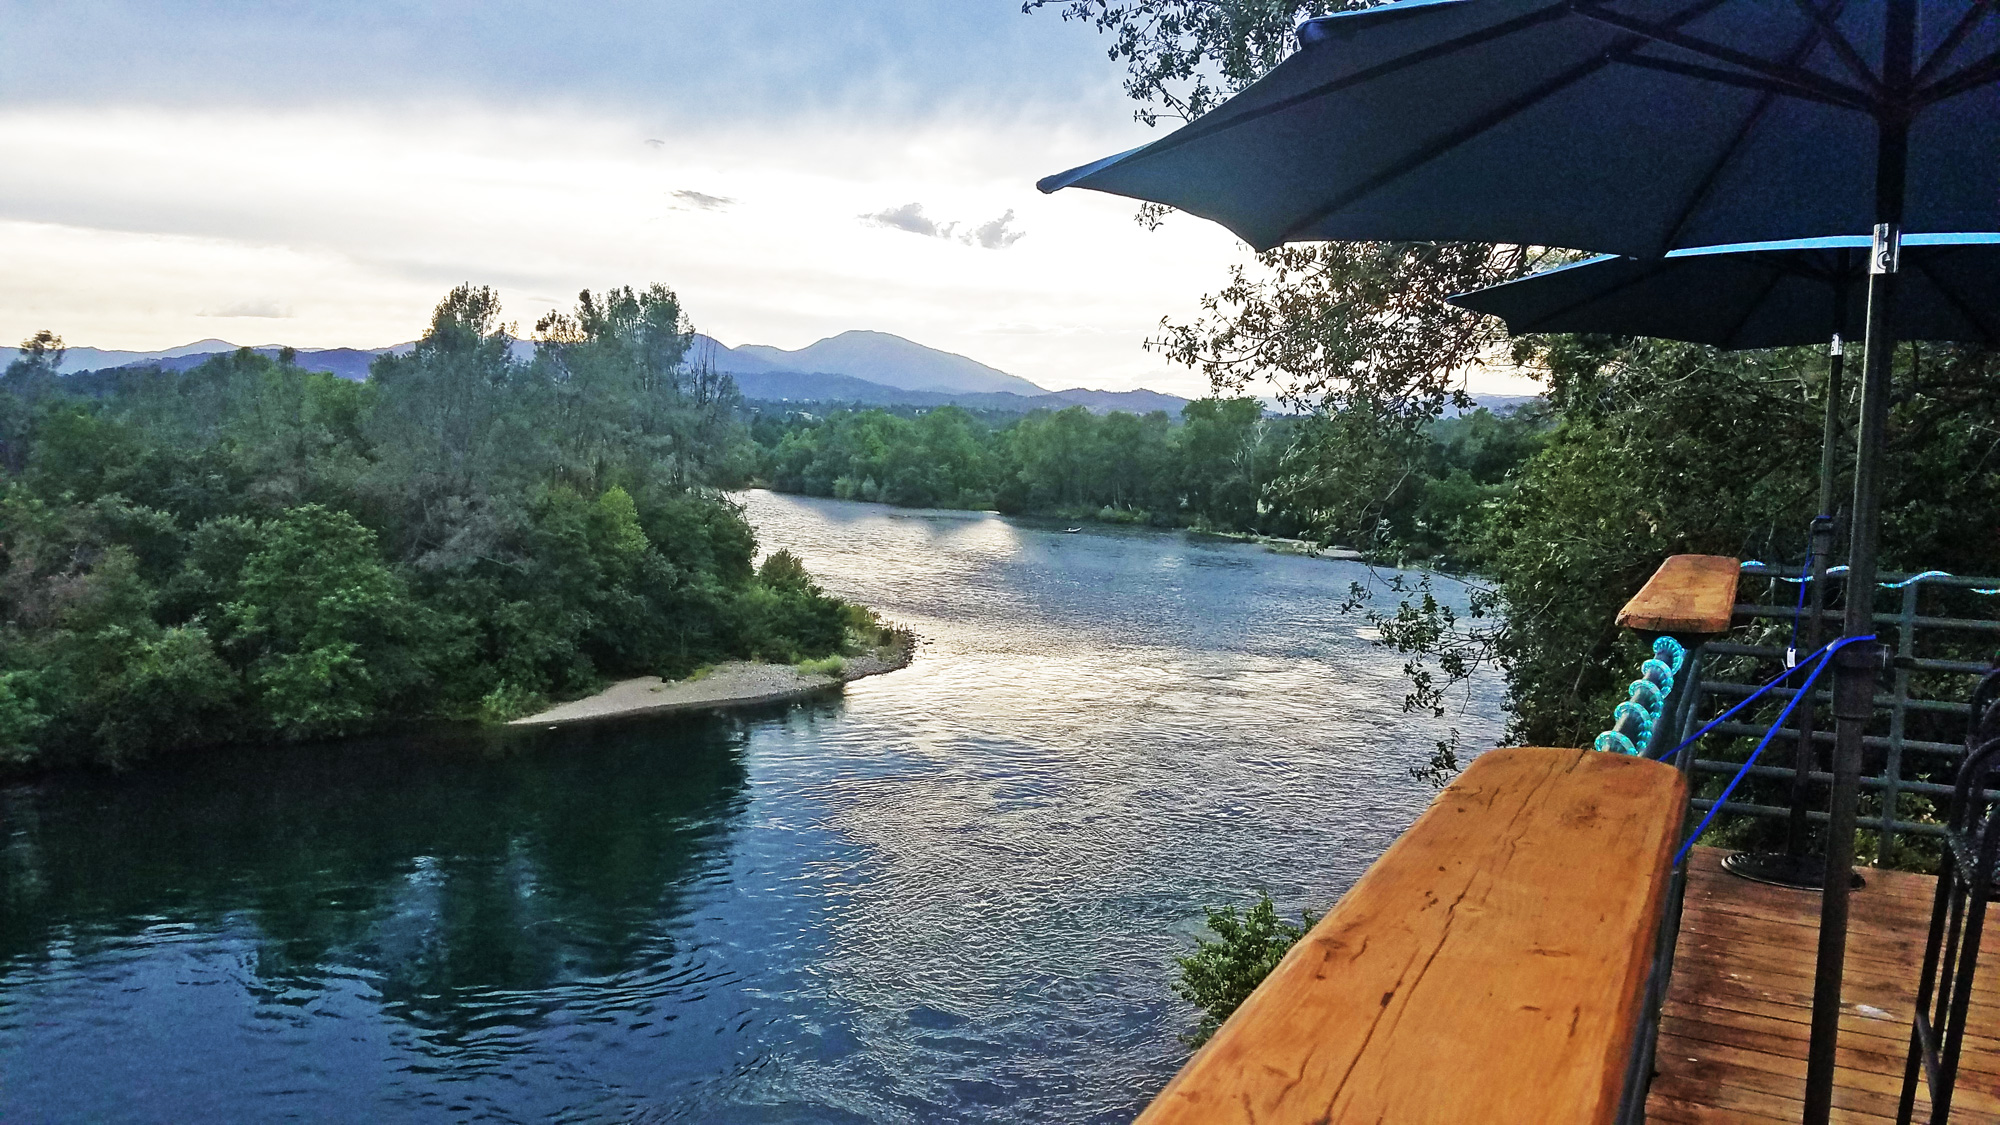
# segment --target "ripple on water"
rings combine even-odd
[[[404,1121],[1069,1122],[1126,1120],[1180,1063],[1190,1013],[1170,994],[1171,960],[1201,927],[1201,909],[1266,887],[1287,911],[1326,905],[1428,799],[1406,773],[1436,732],[1400,713],[1400,666],[1337,610],[1359,567],[1147,530],[1108,529],[1067,536],[976,513],[928,513],[752,493],[744,498],[765,548],[792,548],[837,592],[869,602],[926,638],[911,669],[850,685],[844,698],[734,718],[680,719],[490,747],[392,742],[248,750],[192,757],[118,778],[65,779],[0,791],[6,836],[0,881],[0,1119],[274,1118]],[[1454,724],[1474,746],[1498,733],[1494,684]]]

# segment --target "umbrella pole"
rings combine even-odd
[[[1808,599],[1809,617],[1802,637],[1796,643],[1800,651],[1815,652],[1821,643],[1826,603],[1825,574],[1834,539],[1834,494],[1837,475],[1837,446],[1840,438],[1845,345],[1838,333],[1831,340],[1817,514],[1811,524],[1810,573],[1801,576],[1810,583]],[[1817,764],[1815,706],[1810,698],[1800,705],[1786,854],[1804,868],[1810,837],[1808,810],[1812,771]],[[1824,871],[1801,872],[1812,887],[1822,885]]]
[[[1888,418],[1897,274],[1909,157],[1909,95],[1912,90],[1918,14],[1918,0],[1887,0],[1884,6],[1881,80],[1888,96],[1877,113],[1876,222],[1869,274],[1866,328],[1843,631],[1848,644],[1836,653],[1833,695],[1835,742],[1803,1119],[1804,1125],[1828,1125],[1831,1113],[1848,927],[1863,736],[1872,713],[1881,646],[1853,640],[1874,634],[1881,461]]]
[[[1811,854],[1809,809],[1812,786],[1811,775],[1818,763],[1815,704],[1809,697],[1798,705],[1786,846],[1782,852],[1733,853],[1722,860],[1724,868],[1737,876],[1776,885],[1818,891],[1824,884],[1823,856]],[[1835,531],[1833,514],[1843,399],[1844,343],[1838,331],[1831,338],[1817,512],[1810,529],[1809,568],[1800,576],[1807,584],[1804,595],[1808,615],[1792,641],[1794,654],[1817,652],[1824,633],[1826,572],[1832,551]],[[1846,297],[1843,291],[1836,304],[1844,310]]]
[[[1864,731],[1872,713],[1879,661],[1877,645],[1853,644],[1836,653],[1833,698],[1835,742],[1804,1112],[1805,1125],[1825,1125],[1830,1116],[1844,968]],[[1897,278],[1895,271],[1899,232],[1894,223],[1877,226],[1875,258],[1870,273],[1862,385],[1843,634],[1849,638],[1872,635],[1880,497],[1880,462],[1888,416],[1890,372],[1894,343],[1891,321]]]

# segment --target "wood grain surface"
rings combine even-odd
[[[1539,1125],[1610,1121],[1615,1111],[1685,800],[1681,775],[1660,763],[1571,749],[1508,748],[1477,757],[1294,949],[1139,1118],[1143,1125],[1340,1123]]]
[[[1720,867],[1720,849],[1696,848],[1691,856],[1675,969],[1663,1015],[1647,1120],[1655,1125],[1686,1123],[1754,1123],[1801,1120],[1815,967],[1819,895],[1754,883],[1730,876]],[[1835,1081],[1835,1122],[1891,1122],[1901,1087],[1922,953],[1935,884],[1929,876],[1869,869],[1867,887],[1853,893]],[[1953,1122],[2000,1122],[2000,937],[2000,919],[1989,916],[1952,1115]],[[1927,1120],[1928,1099],[1920,1088],[1918,1120]]]
[[[1678,555],[1667,558],[1642,589],[1627,602],[1616,619],[1619,626],[1647,632],[1689,636],[1717,635],[1729,631],[1741,572],[1739,560],[1720,556]]]

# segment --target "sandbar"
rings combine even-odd
[[[508,726],[555,726],[674,713],[754,706],[801,698],[839,687],[846,682],[903,668],[914,657],[914,638],[905,638],[876,650],[847,658],[838,673],[808,673],[793,665],[745,661],[719,663],[699,679],[667,681],[655,675],[617,681],[601,692],[510,722]]]

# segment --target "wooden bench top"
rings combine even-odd
[[[1684,635],[1718,635],[1729,631],[1741,572],[1738,559],[1720,556],[1698,555],[1678,555],[1667,558],[1639,592],[1628,601],[1617,617],[1617,625],[1645,632]]]
[[[1141,1125],[1359,1123],[1406,1125],[1558,1125],[1611,1122],[1616,1112],[1686,798],[1681,775],[1662,763],[1572,749],[1508,748],[1483,753],[1452,783],[1289,954],[1138,1119]]]

